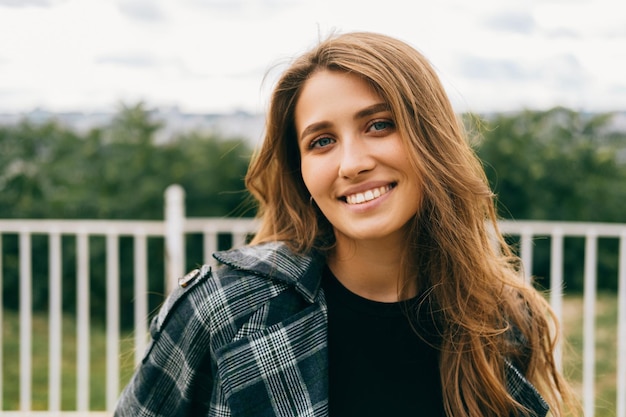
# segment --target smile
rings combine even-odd
[[[346,203],[352,205],[365,203],[376,199],[387,193],[394,188],[395,184],[390,184],[385,186],[384,186],[365,191],[366,192],[352,194],[344,197]]]

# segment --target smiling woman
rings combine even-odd
[[[355,75],[340,71],[320,70],[311,76],[302,89],[295,110],[295,123],[300,149],[302,179],[313,200],[324,216],[333,226],[336,244],[329,261],[332,270],[342,283],[356,293],[378,301],[397,301],[398,295],[399,271],[391,271],[391,266],[399,268],[402,249],[406,243],[406,227],[419,210],[421,190],[418,177],[412,167],[389,107],[367,81]],[[352,273],[358,265],[367,267],[357,274]],[[386,259],[385,265],[371,261],[376,259]],[[338,273],[341,268],[347,269],[344,273]]]
[[[117,416],[218,416],[500,416],[562,416],[576,409],[571,391],[554,364],[553,315],[545,300],[520,274],[518,261],[498,231],[493,198],[480,163],[470,148],[439,79],[428,61],[411,46],[388,36],[370,33],[350,33],[330,38],[295,60],[278,81],[271,99],[264,143],[249,167],[246,184],[259,203],[260,230],[247,246],[213,255],[223,265],[214,271],[207,265],[185,276],[185,287],[174,291],[152,324],[152,345],[120,399]]]

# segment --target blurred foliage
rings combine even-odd
[[[500,199],[500,216],[521,219],[530,219],[576,221],[626,222],[626,213],[621,207],[626,198],[626,165],[618,159],[619,151],[626,149],[626,133],[607,132],[607,126],[611,119],[609,114],[584,115],[562,108],[558,108],[545,112],[534,112],[528,111],[511,115],[500,114],[483,121],[482,139],[476,151],[485,163],[485,168],[493,189]]]
[[[0,218],[153,219],[163,219],[163,201],[165,189],[171,184],[178,183],[187,191],[187,213],[192,216],[254,215],[244,207],[247,197],[243,181],[251,151],[244,139],[224,139],[193,132],[179,136],[166,144],[158,145],[154,143],[154,135],[162,126],[161,122],[151,120],[148,112],[141,103],[132,107],[123,107],[108,127],[92,130],[83,136],[54,122],[35,124],[25,121],[16,126],[0,126]]]

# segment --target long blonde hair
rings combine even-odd
[[[278,240],[287,242],[297,252],[333,247],[332,228],[322,214],[312,205],[300,171],[300,159],[294,122],[294,111],[302,86],[313,73],[321,69],[354,73],[368,81],[389,105],[416,174],[422,181],[423,193],[421,209],[411,224],[410,238],[406,246],[406,279],[417,280],[420,289],[427,292],[430,310],[440,337],[440,371],[446,414],[453,417],[523,415],[527,411],[508,394],[506,382],[507,360],[516,365],[539,390],[550,406],[552,415],[561,417],[574,401],[568,386],[558,371],[553,356],[556,338],[551,331],[555,324],[555,318],[544,298],[520,278],[518,260],[507,245],[498,229],[493,197],[480,162],[469,145],[465,133],[433,68],[423,55],[404,42],[384,35],[369,33],[349,33],[329,38],[295,60],[278,81],[272,94],[263,145],[253,158],[246,179],[246,185],[259,204],[260,229],[251,243]]]

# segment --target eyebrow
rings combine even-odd
[[[356,120],[360,119],[382,112],[391,110],[387,103],[376,103],[359,111],[354,115],[353,119]],[[305,128],[300,134],[300,138],[304,138],[309,135],[318,131],[323,130],[329,128],[332,124],[326,121],[314,123]]]
[[[387,103],[378,103],[361,110],[355,114],[354,118],[355,120],[370,116],[381,112],[388,111],[391,109]]]
[[[321,130],[328,129],[331,125],[331,123],[327,122],[323,121],[325,122],[320,122],[314,123],[308,126],[301,132],[300,137],[301,140],[309,135]]]

